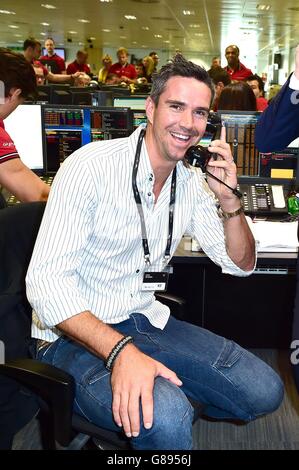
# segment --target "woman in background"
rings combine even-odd
[[[251,88],[247,83],[243,82],[236,82],[228,85],[224,87],[219,98],[218,107],[219,110],[229,110],[252,111],[257,111],[256,99],[255,95]]]
[[[101,83],[105,83],[108,75],[109,70],[112,64],[112,58],[109,54],[105,54],[102,59],[102,62],[103,66],[99,71],[98,78],[98,82]]]

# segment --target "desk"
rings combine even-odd
[[[181,242],[172,260],[174,273],[170,278],[168,292],[182,296],[186,301],[186,320],[232,339],[245,347],[258,348],[286,348],[290,345],[293,310],[293,304],[295,296],[296,278],[295,274],[296,268],[297,253],[258,253],[257,270],[251,276],[244,278],[237,277],[221,273],[221,269],[213,263],[204,253],[185,251]]]

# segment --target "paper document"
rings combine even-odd
[[[263,221],[253,222],[250,217],[246,217],[250,228],[258,245],[258,252],[294,252],[298,251],[298,244],[299,246],[297,235],[298,221],[290,222],[279,222]]]

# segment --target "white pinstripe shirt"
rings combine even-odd
[[[128,138],[91,143],[74,152],[63,164],[54,181],[27,275],[27,296],[39,318],[33,322],[33,336],[50,341],[56,340],[58,332],[55,325],[87,309],[104,322],[114,324],[126,320],[132,312],[139,312],[145,315],[154,326],[163,329],[169,317],[169,308],[155,300],[154,292],[140,291],[145,269],[140,220],[132,190],[132,169],[140,127]],[[226,254],[223,225],[216,212],[215,201],[199,169],[187,169],[180,161],[177,165],[177,187],[171,255],[175,252],[183,234],[187,233],[196,238],[202,248],[215,263],[222,266],[222,272],[243,276],[250,274],[239,269]],[[137,177],[137,183],[142,201],[152,265],[160,269],[167,242],[171,174],[167,179],[155,205],[153,191],[154,177],[144,141],[143,143]]]

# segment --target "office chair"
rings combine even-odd
[[[81,449],[92,436],[103,442],[103,449],[107,443],[119,449],[129,449],[129,440],[120,433],[110,431],[94,425],[72,411],[75,389],[73,376],[53,366],[30,359],[31,327],[31,307],[26,298],[25,277],[45,206],[45,202],[36,202],[13,205],[0,211],[0,339],[5,344],[5,363],[0,364],[0,414],[1,428],[6,430],[12,439],[13,435],[32,419],[39,410],[43,449],[55,449],[60,448]],[[159,294],[158,298],[171,307],[175,306],[175,314],[182,319],[183,313],[184,301],[167,294]],[[9,448],[10,444],[8,439],[2,444],[2,448]]]

